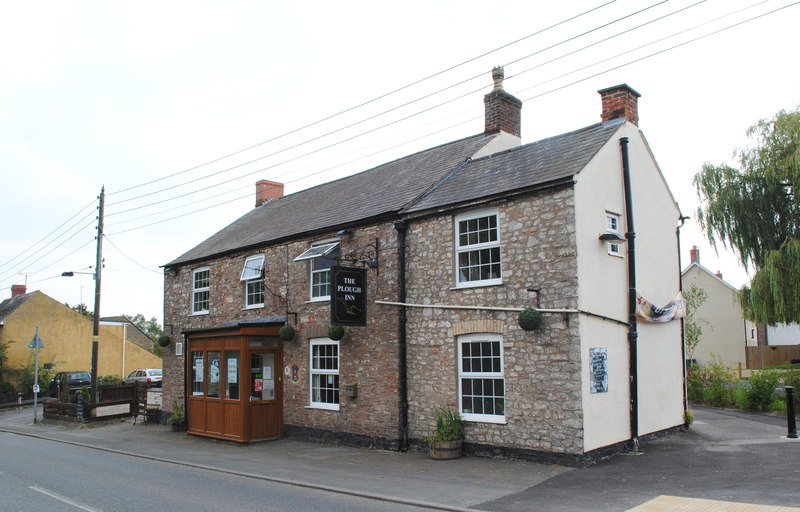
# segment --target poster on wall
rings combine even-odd
[[[604,393],[608,392],[608,380],[607,357],[607,348],[590,348],[590,394]]]

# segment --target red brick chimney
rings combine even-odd
[[[492,70],[492,77],[494,81],[494,89],[484,97],[485,109],[485,135],[490,135],[498,133],[502,131],[508,133],[517,137],[521,137],[521,115],[522,101],[505,91],[503,87],[504,71],[502,67],[497,67]]]
[[[626,84],[615,86],[597,91],[601,95],[602,107],[601,120],[604,122],[620,118],[624,118],[629,122],[637,126],[639,121],[638,110],[638,98],[642,96]]]
[[[12,295],[11,297],[12,299],[18,296],[22,296],[26,294],[27,290],[26,285],[12,285],[11,289]]]
[[[722,280],[723,278],[723,274],[718,270],[715,275],[717,275],[715,276]]]
[[[696,245],[695,244],[690,251],[690,255],[691,263],[694,263],[699,264],[700,252]]]
[[[261,180],[256,183],[256,201],[255,205],[256,207],[260,206],[269,200],[283,197],[284,193],[284,184],[267,180]]]

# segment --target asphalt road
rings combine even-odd
[[[0,509],[11,512],[76,512],[115,512],[165,510],[172,512],[229,511],[300,512],[412,512],[426,510],[418,507],[270,482],[234,475],[106,452],[0,432],[0,451],[2,458],[0,469]]]
[[[93,426],[32,424],[32,410],[4,411],[0,417],[0,510],[98,510],[107,511],[147,510],[306,511],[418,511],[425,510],[521,512],[654,512],[699,511],[800,512],[800,439],[787,439],[786,419],[699,407],[694,409],[696,421],[690,430],[644,445],[638,454],[620,455],[582,470],[532,462],[466,457],[452,461],[433,461],[421,452],[396,453],[286,439],[242,446],[172,432],[163,426],[114,422]]]
[[[622,512],[662,495],[776,506],[800,507],[800,441],[787,439],[786,419],[707,408],[694,408],[697,420],[689,431],[645,445],[639,454],[621,455],[583,470],[565,472],[524,491],[475,506],[479,509],[500,512],[539,510],[550,512]]]

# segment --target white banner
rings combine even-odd
[[[662,307],[657,307],[640,295],[637,294],[637,300],[636,317],[644,321],[654,323],[662,323],[682,318],[686,316],[686,304],[681,292],[677,292],[679,293],[666,305]]]

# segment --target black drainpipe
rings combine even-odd
[[[399,451],[403,452],[408,451],[409,446],[408,425],[408,400],[407,377],[407,327],[406,308],[400,305],[398,325],[399,367],[400,429]],[[405,252],[407,224],[401,220],[394,223],[394,227],[398,234],[398,302],[406,303],[406,283],[405,260],[406,256]]]
[[[625,197],[625,210],[627,229],[625,236],[627,241],[628,274],[629,292],[628,300],[629,318],[629,331],[628,335],[629,349],[630,396],[630,423],[631,439],[634,451],[638,450],[638,337],[636,313],[637,298],[636,283],[635,250],[635,235],[633,215],[632,195],[628,149],[629,138],[623,136],[619,141],[621,146]]]

